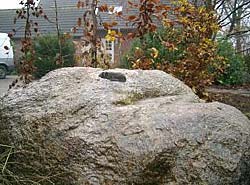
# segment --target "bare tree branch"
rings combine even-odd
[[[223,19],[218,22],[220,25],[222,23],[232,15],[238,10],[246,5],[250,4],[250,0],[246,2],[245,2],[242,4],[236,7]],[[237,0],[235,1],[237,4]]]

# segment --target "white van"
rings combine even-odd
[[[8,72],[14,69],[14,63],[13,48],[11,44],[10,39],[6,33],[0,33],[0,79],[4,79],[6,76]]]

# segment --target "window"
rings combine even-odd
[[[102,39],[102,43],[104,44],[102,44],[105,51],[107,55],[109,55],[111,59],[111,63],[114,63],[114,42],[106,40],[107,39]]]
[[[113,50],[112,49],[113,42],[111,41],[107,41],[106,39],[105,44],[105,49],[109,51]]]
[[[108,55],[110,59],[111,61],[113,57],[113,55],[109,53]]]

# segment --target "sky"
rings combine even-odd
[[[23,6],[19,5],[20,0],[1,0],[0,3],[0,9],[15,9],[20,8]]]

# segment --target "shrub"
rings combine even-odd
[[[49,35],[45,35],[47,36],[42,36],[37,38],[34,40],[34,44],[35,58],[34,65],[36,69],[33,75],[34,75],[35,78],[40,78],[46,74],[47,73],[58,68],[65,67],[69,67],[74,66],[74,52],[75,52],[73,43],[71,39],[66,38],[62,37],[62,54],[63,62],[61,63],[58,62],[59,52],[59,47],[58,38],[57,36]]]
[[[223,73],[217,77],[216,81],[224,85],[238,85],[243,83],[246,81],[247,67],[245,64],[244,59],[241,55],[235,53],[235,50],[232,43],[229,41],[225,39],[220,39],[218,42],[218,51],[217,51],[219,55],[224,57],[226,60],[226,64],[227,66]]]
[[[162,27],[157,30],[157,32],[153,33],[149,33],[143,36],[143,45],[142,43],[139,38],[138,38],[133,41],[130,49],[123,58],[122,61],[122,67],[129,68],[133,68],[132,63],[140,57],[144,57],[154,61],[153,62],[151,67],[150,65],[151,70],[156,68],[164,62],[174,63],[176,61],[182,57],[184,51],[182,46],[180,45],[179,44],[178,49],[174,50],[173,50],[166,48],[166,46],[162,44],[162,39],[173,37],[169,33],[167,29]],[[157,57],[154,55],[152,55],[152,49],[155,48],[157,52]],[[139,51],[143,49],[143,51]],[[141,56],[140,55],[141,52]]]
[[[245,63],[246,64],[248,73],[250,74],[250,54],[246,54],[244,57]]]
[[[159,69],[172,74],[176,77],[185,82],[189,86],[201,97],[205,95],[204,93],[205,87],[212,84],[216,76],[224,70],[224,58],[217,54],[216,42],[211,39],[213,34],[217,32],[219,28],[215,14],[204,7],[195,7],[185,0],[178,0],[172,14],[177,18],[174,22],[168,19],[163,19],[163,29],[155,33],[150,33],[134,43],[134,50],[127,55],[127,61],[131,63],[131,67],[135,69],[139,68],[142,69]]]

